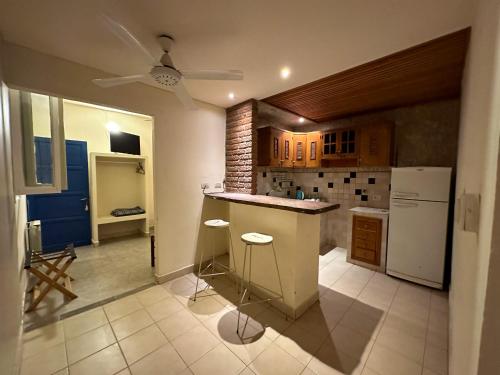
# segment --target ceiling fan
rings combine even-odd
[[[147,73],[111,78],[101,78],[93,79],[92,82],[103,88],[107,88],[142,81],[149,76],[164,88],[171,90],[185,107],[189,109],[196,109],[197,107],[192,98],[186,89],[183,83],[183,79],[212,80],[243,80],[243,72],[239,70],[203,70],[185,71],[176,69],[169,54],[175,40],[169,35],[164,34],[157,37],[158,41],[164,53],[159,60],[155,58],[141,42],[124,26],[118,22],[107,16],[103,15],[102,17],[105,23],[114,34],[122,41],[142,54],[142,55],[152,66],[151,70]]]

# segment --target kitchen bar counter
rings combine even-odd
[[[318,281],[320,238],[320,218],[322,213],[339,208],[338,204],[298,200],[267,196],[232,193],[211,193],[205,195],[205,199],[221,200],[221,204],[228,204],[230,228],[233,252],[229,263],[236,265],[235,275],[241,278],[244,260],[245,245],[241,240],[242,234],[249,232],[259,232],[273,236],[277,260],[283,288],[284,300],[274,301],[273,305],[284,312],[293,319],[297,318],[318,300]],[[271,246],[254,246],[252,260],[252,291],[265,297],[268,289],[276,292],[280,290]]]
[[[213,199],[223,200],[231,202],[251,205],[279,209],[314,215],[319,214],[340,208],[340,205],[335,203],[307,201],[285,198],[261,195],[254,195],[239,193],[208,193],[204,195],[207,197]]]

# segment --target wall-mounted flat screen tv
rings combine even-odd
[[[141,154],[140,149],[140,137],[136,135],[123,132],[116,133],[110,133],[110,140],[111,152],[126,153],[128,154],[139,155]]]

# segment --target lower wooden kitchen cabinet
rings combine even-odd
[[[389,211],[385,209],[381,209],[365,207],[357,207],[350,210],[350,224],[348,236],[348,253],[347,260],[352,263],[382,272],[385,272],[386,251],[387,243],[387,229],[388,215]]]

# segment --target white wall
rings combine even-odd
[[[0,63],[0,83],[2,90],[0,94],[1,103],[0,114],[0,239],[1,243],[0,250],[0,295],[2,299],[0,306],[0,372],[7,374],[18,374],[18,369],[20,350],[21,321],[23,292],[25,283],[24,273],[22,266],[24,245],[23,238],[23,231],[26,215],[24,201],[25,197],[15,197],[13,192],[10,147],[10,130],[8,118],[8,108],[6,88],[3,83],[2,71]],[[2,42],[0,37],[0,59],[4,52],[2,48]]]
[[[154,117],[154,130],[153,141],[155,172],[155,215],[158,257],[156,272],[160,277],[193,264],[199,246],[200,220],[209,210],[214,215],[225,214],[226,205],[204,205],[200,186],[201,182],[213,183],[222,181],[225,167],[225,110],[203,103],[198,103],[200,108],[196,111],[186,111],[171,93],[140,84],[135,84],[107,89],[100,88],[91,83],[92,78],[106,76],[103,72],[15,45],[5,43],[4,69],[6,82],[11,86],[30,89],[38,92],[90,103],[103,105],[149,115]]]
[[[454,236],[451,293],[450,298],[450,375],[471,375],[477,373],[480,351],[481,336],[483,335],[483,317],[488,278],[488,272],[492,243],[494,202],[497,191],[497,167],[498,159],[500,100],[500,28],[500,2],[496,0],[480,0],[477,4],[477,10],[472,28],[471,40],[465,74],[463,96],[457,174],[456,196],[460,197],[463,192],[481,194],[479,234],[465,232],[456,225],[454,229]],[[495,343],[498,357],[498,336]],[[498,273],[494,277],[499,278]]]

